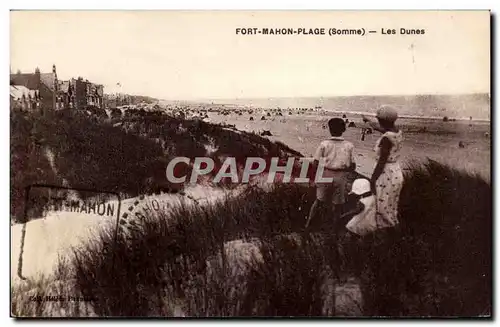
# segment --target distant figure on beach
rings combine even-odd
[[[361,140],[363,141],[365,140],[365,136],[373,133],[372,128],[368,127],[362,127],[361,130]]]
[[[347,130],[344,121],[339,118],[333,118],[328,121],[328,126],[332,137],[321,142],[314,155],[314,176],[316,176],[318,166],[321,164],[324,169],[322,177],[327,178],[332,178],[334,182],[316,182],[316,199],[311,208],[308,219],[306,223],[306,229],[313,218],[314,220],[318,214],[323,218],[327,212],[333,219],[337,220],[338,212],[338,208],[345,203],[346,191],[349,175],[356,167],[353,157],[353,153],[354,145],[350,142],[343,139],[342,134]]]
[[[403,174],[399,162],[401,149],[403,138],[402,131],[395,126],[395,122],[398,117],[396,109],[390,106],[381,106],[377,112],[377,116],[378,124],[370,121],[367,117],[363,116],[363,120],[369,123],[373,129],[383,133],[376,143],[375,150],[377,158],[377,162],[371,178],[372,189],[376,195],[377,199],[377,225],[381,228],[395,227],[398,223],[398,209],[399,197],[403,184]]]

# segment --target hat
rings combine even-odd
[[[354,181],[352,185],[352,190],[351,192],[358,195],[361,195],[367,192],[371,191],[371,185],[369,180],[364,178],[359,178]]]
[[[393,122],[397,120],[398,116],[397,110],[394,107],[386,105],[383,105],[378,109],[376,117],[383,120]]]

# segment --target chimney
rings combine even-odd
[[[37,89],[41,88],[40,87],[40,71],[39,67],[36,67],[35,71],[35,75],[36,85],[34,87]]]
[[[57,76],[56,67],[54,63],[52,71],[53,72],[55,81],[58,81],[57,80]],[[54,83],[58,84],[56,82]]]
[[[54,75],[53,87],[54,89],[52,97],[53,99],[53,110],[56,110],[57,108],[57,96],[58,82],[57,78],[56,67],[54,63],[53,66],[52,71]]]

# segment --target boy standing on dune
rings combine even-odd
[[[340,118],[331,118],[328,122],[331,138],[321,142],[314,155],[314,162],[316,174],[318,165],[322,165],[324,169],[323,176],[325,178],[333,179],[333,182],[316,182],[316,199],[311,208],[308,219],[306,223],[306,229],[313,218],[314,220],[318,214],[324,215],[326,210],[331,208],[332,218],[338,214],[340,205],[345,204],[345,198],[346,186],[350,174],[356,168],[353,158],[353,153],[354,145],[350,142],[345,140],[342,136],[346,129],[344,120]]]

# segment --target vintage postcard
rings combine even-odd
[[[10,11],[10,124],[11,316],[16,318],[95,317],[492,317],[492,232],[490,51],[491,15],[489,11],[15,11]]]

